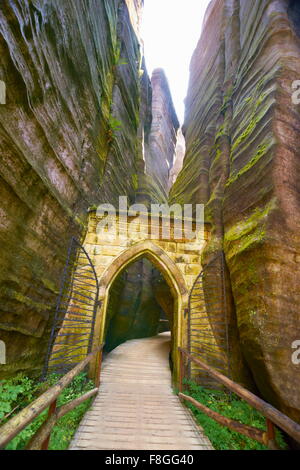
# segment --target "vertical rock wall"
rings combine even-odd
[[[186,150],[185,139],[182,132],[182,131],[181,127],[178,131],[177,136],[177,140],[175,152],[174,164],[170,172],[169,183],[169,189],[171,189],[175,182],[178,176],[178,175],[182,169]]]
[[[152,105],[152,123],[147,148],[148,157],[146,162],[147,172],[160,189],[163,198],[167,199],[168,191],[168,186],[171,170],[174,164],[178,128],[179,124],[173,104],[168,82],[163,69],[157,69],[153,72],[151,81],[153,94]]]
[[[204,256],[204,262],[219,250],[224,249],[229,272],[229,291],[233,293],[234,309],[231,313],[236,319],[239,342],[255,383],[262,396],[296,420],[300,421],[299,380],[299,367],[292,364],[292,342],[300,337],[299,306],[300,205],[299,192],[299,135],[300,123],[299,106],[292,104],[292,82],[300,78],[300,41],[297,35],[298,16],[296,2],[280,0],[213,0],[208,9],[201,38],[191,62],[191,72],[184,129],[187,145],[187,152],[183,168],[172,190],[171,201],[206,203],[206,219],[212,223],[212,237]]]
[[[117,203],[119,195],[127,195],[132,203],[139,193],[158,199],[155,185],[149,186],[145,168],[144,138],[150,133],[152,118],[152,99],[151,84],[144,65],[142,46],[139,37],[139,21],[143,1],[137,0],[0,0],[0,79],[7,84],[7,104],[0,106],[0,337],[7,344],[7,364],[1,367],[0,376],[9,375],[19,370],[32,372],[40,369],[46,347],[61,275],[71,234],[79,238],[84,235],[88,207],[103,202]]]

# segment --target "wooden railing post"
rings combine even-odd
[[[251,392],[207,364],[203,361],[195,357],[187,351],[181,348],[178,348],[181,352],[188,360],[197,364],[220,383],[244,400],[251,406],[265,416],[267,420],[267,432],[263,432],[263,444],[272,449],[278,449],[276,442],[275,426],[277,426],[298,442],[300,442],[300,425],[271,405]],[[181,396],[185,400],[191,401],[191,397]],[[197,405],[202,407],[203,411],[205,407],[198,403]],[[212,413],[210,409],[208,413]]]
[[[267,432],[267,447],[273,450],[278,449],[278,447],[276,441],[276,432],[275,427],[273,423],[270,419],[266,418]]]
[[[49,408],[48,415],[48,419],[55,414],[57,406],[57,399],[53,401]],[[47,438],[46,438],[42,444],[41,449],[42,450],[48,450],[48,448],[51,436],[51,432]]]
[[[103,349],[101,349],[101,351],[97,354],[96,359],[97,357],[96,377],[95,378],[95,387],[99,388],[100,384],[101,372],[102,365],[103,353]]]
[[[182,352],[181,350],[179,351],[180,357],[180,363],[179,380],[179,392],[182,393],[183,389],[184,370],[184,357]]]
[[[82,396],[75,399],[56,409],[54,413],[47,418],[42,425],[31,439],[28,444],[26,448],[28,450],[48,450],[44,444],[50,436],[51,432],[57,421],[75,408],[82,403],[88,399],[91,398],[97,394],[99,389],[95,388]]]
[[[27,448],[40,449],[43,445],[43,449],[47,449],[49,442],[49,435],[57,420],[72,409],[93,396],[98,392],[98,388],[95,389],[57,409],[57,398],[61,393],[79,373],[83,371],[86,366],[98,352],[102,350],[103,344],[92,352],[82,361],[78,364],[59,380],[59,381],[13,417],[0,428],[0,449],[2,449],[17,435],[48,407],[49,407],[48,417],[31,440]]]

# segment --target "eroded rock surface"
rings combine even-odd
[[[171,189],[175,182],[178,176],[178,175],[182,169],[186,150],[185,139],[182,132],[182,131],[181,127],[178,131],[177,135],[177,139],[175,153],[174,164],[170,172],[169,183],[169,188]]]
[[[176,149],[177,135],[179,124],[174,107],[167,79],[162,69],[157,69],[153,72],[151,81],[153,93],[152,106],[152,123],[149,138],[149,145],[148,172],[161,189],[162,194],[167,198],[168,190],[168,184],[171,170],[174,164],[175,153]]]
[[[144,142],[150,134],[152,119],[152,93],[150,80],[144,65],[142,45],[139,38],[139,20],[143,2],[139,0],[93,0],[86,2],[79,0],[2,0],[0,6],[0,79],[7,84],[7,105],[0,105],[0,151],[1,155],[0,176],[0,337],[7,345],[7,365],[1,367],[1,376],[10,375],[16,371],[39,371],[44,357],[62,270],[71,236],[82,237],[86,228],[87,208],[103,202],[117,203],[119,196],[127,195],[132,203],[136,198],[161,199],[160,191],[144,172],[147,159]],[[147,165],[153,175],[155,171],[150,160]]]
[[[299,15],[298,2],[263,0],[213,0],[210,5],[206,17],[202,35],[192,60],[184,133],[187,145],[187,152],[183,168],[171,192],[171,201],[201,203],[206,204],[206,218],[213,226],[212,237],[204,256],[205,261],[224,248],[229,272],[229,289],[233,295],[234,307],[230,316],[235,316],[243,355],[261,395],[294,419],[300,421],[299,367],[292,363],[292,342],[300,337],[299,306],[300,260],[299,137],[300,123],[299,106],[292,103],[292,82],[300,77],[300,41],[298,35]]]

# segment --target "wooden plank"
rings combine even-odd
[[[178,348],[184,355],[207,371],[213,377],[219,382],[226,386],[227,388],[235,393],[260,412],[273,423],[283,430],[299,443],[300,441],[300,425],[278,410],[271,405],[255,395],[251,392],[214,369],[199,359],[195,358],[182,348]]]
[[[103,347],[102,345],[95,350],[69,372],[59,380],[59,382],[45,392],[33,402],[22,410],[0,428],[0,449],[4,447],[21,431],[29,424],[59,396],[63,389],[67,387],[74,377],[80,373],[91,360]]]
[[[170,334],[164,333],[155,337],[129,341],[121,345],[110,353],[103,365],[102,379],[98,395],[77,431],[70,446],[70,450],[81,449],[90,450],[113,449],[134,450],[138,449],[149,450],[157,450],[157,447],[164,450],[213,450],[209,441],[204,435],[202,430],[196,427],[188,412],[172,389],[171,374],[169,366]]]

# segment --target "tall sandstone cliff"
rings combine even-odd
[[[298,392],[300,384],[299,366],[292,364],[292,342],[300,338],[299,304],[300,298],[300,206],[299,187],[300,157],[299,153],[300,107],[292,103],[292,81],[300,79],[300,43],[299,34],[300,14],[297,2],[282,0],[213,0],[208,8],[201,37],[191,62],[189,91],[186,102],[186,115],[184,127],[187,149],[184,166],[172,190],[171,201],[201,203],[206,204],[206,218],[212,225],[212,236],[204,255],[204,263],[220,250],[224,248],[229,274],[229,280],[234,306],[230,315],[235,316],[241,348],[255,384],[262,396],[294,419],[300,421],[300,397]]]
[[[152,127],[152,86],[145,67],[142,44],[138,33],[143,0],[0,0],[0,79],[7,85],[7,104],[0,106],[0,337],[7,344],[7,364],[1,366],[0,374],[4,377],[20,370],[30,372],[39,370],[43,360],[68,244],[71,236],[84,237],[88,208],[102,202],[117,203],[119,195],[127,195],[131,203],[137,200],[162,200],[159,182],[165,180],[165,174],[156,174],[157,186],[145,172],[145,166],[153,175],[152,160],[146,150]],[[173,158],[168,148],[159,156],[166,161],[161,163],[161,169]],[[175,128],[168,131],[176,136],[177,121],[172,114],[168,122]],[[169,89],[159,90],[169,100]],[[154,93],[155,102],[165,100]]]
[[[149,156],[148,161],[148,173],[159,188],[161,192],[161,199],[165,198],[166,202],[168,197],[169,181],[171,170],[173,168],[176,150],[177,136],[177,131],[179,128],[179,124],[174,107],[167,79],[162,69],[155,69],[151,80],[153,93],[152,108],[152,123],[149,136],[147,152]],[[167,154],[169,158],[164,158]]]

